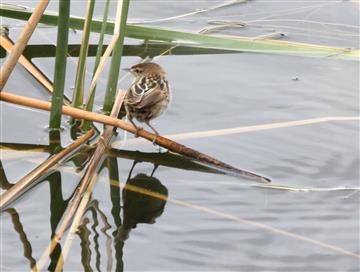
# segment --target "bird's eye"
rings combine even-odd
[[[142,70],[138,68],[136,68],[135,71],[137,73],[142,73]]]

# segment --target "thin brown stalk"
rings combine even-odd
[[[96,183],[97,171],[100,167],[104,152],[111,139],[113,132],[113,126],[106,126],[104,131],[99,140],[95,151],[89,162],[85,173],[71,202],[66,211],[62,222],[57,232],[49,244],[46,250],[38,262],[38,266],[42,268],[47,258],[54,249],[60,239],[62,238],[65,231],[71,223],[70,232],[65,242],[63,253],[59,259],[56,267],[56,271],[61,271],[67,254],[70,248],[73,235],[77,228],[84,213],[86,207],[88,203],[95,184]],[[125,96],[125,92],[119,90],[116,100],[112,108],[111,115],[113,117],[117,117]],[[106,54],[103,58],[103,63],[97,71],[99,75],[107,59]],[[114,28],[119,28],[120,21],[121,17],[117,15],[118,19]],[[119,0],[118,5],[118,11],[122,12],[120,7],[122,3]],[[114,42],[118,40],[116,33],[113,38]],[[107,53],[112,51],[111,45]],[[94,77],[96,83],[96,81],[98,76]],[[77,119],[83,119],[81,116]]]
[[[97,82],[101,74],[102,73],[107,61],[109,58],[110,54],[111,54],[119,36],[120,35],[114,35],[111,40],[104,53],[100,60],[100,62],[97,68],[90,85],[88,98],[86,102],[86,106],[90,101],[90,99],[93,94],[94,91],[97,84]]]
[[[67,228],[71,223],[71,229],[76,229],[85,209],[96,181],[98,169],[105,150],[110,140],[113,133],[113,127],[107,126],[104,132],[100,138],[95,151],[90,161],[83,177],[76,192],[67,209],[64,217],[57,231],[50,242],[47,248],[37,263],[37,267],[40,269],[44,266],[45,262],[50,254],[52,253],[56,246],[62,238]],[[111,114],[117,116],[124,98],[126,92],[119,92]],[[57,267],[62,267],[66,253],[72,243],[67,239],[65,243],[67,250],[63,250],[64,254],[60,256]],[[73,220],[74,213],[75,215]]]
[[[71,225],[70,233],[74,228],[76,231],[76,227],[79,223],[89,199],[97,178],[97,171],[99,167],[101,159],[109,140],[110,140],[112,133],[112,129],[110,130],[106,130],[100,138],[99,142],[97,143],[97,147],[89,163],[85,173],[81,181],[76,193],[69,206],[66,212],[62,222],[56,233],[42,256],[37,264],[40,269],[43,267],[45,262],[47,258],[55,248],[56,244],[60,241],[69,225]],[[71,244],[68,239],[65,243],[66,251],[64,246],[63,252],[65,252],[61,255],[57,265],[57,271],[63,265],[66,254]],[[124,96],[123,92],[122,99]],[[75,213],[74,220],[73,217]],[[72,218],[73,219],[72,223],[71,222]]]
[[[0,70],[0,92],[1,92],[20,57],[30,38],[35,29],[45,10],[50,0],[40,0],[37,5],[34,11],[28,20],[23,30],[15,44],[10,54],[5,61]]]
[[[269,179],[247,171],[239,169],[235,167],[225,163],[205,154],[199,152],[176,142],[161,136],[158,136],[143,129],[136,132],[136,128],[130,124],[116,118],[73,108],[69,106],[62,106],[62,113],[79,119],[83,119],[110,125],[116,127],[123,129],[134,134],[136,133],[141,137],[157,144],[173,152],[195,159],[199,161],[216,167],[220,169],[225,170],[230,173],[260,182],[269,182]],[[23,97],[4,92],[0,93],[0,99],[8,102],[30,107],[49,111],[51,108],[51,103],[49,102]]]
[[[74,196],[70,202],[64,214],[63,220],[57,230],[49,244],[37,263],[37,268],[41,271],[45,263],[59,242],[62,238],[65,232],[71,223],[74,215],[77,211],[84,195],[84,193],[88,187],[88,181],[95,183],[97,176],[98,163],[101,160],[102,156],[97,156],[98,147],[90,160],[88,166],[82,179],[76,191]],[[97,144],[97,147],[101,146],[106,146],[101,136]],[[62,260],[62,256],[60,256],[60,261]],[[94,129],[91,129],[88,133]]]
[[[106,148],[110,142],[113,135],[113,126],[106,126],[104,131],[101,136],[99,140],[95,151],[89,163],[85,173],[80,184],[79,190],[77,192],[72,203],[71,208],[75,211],[73,212],[66,213],[66,217],[63,222],[64,222],[64,227],[69,225],[70,220],[73,218],[70,229],[69,234],[66,240],[63,248],[62,253],[58,261],[55,271],[62,271],[63,265],[71,246],[73,236],[76,232],[80,223],[82,217],[90,199],[97,179],[97,173],[101,165]],[[125,97],[125,91],[119,91],[113,108],[110,116],[117,116],[119,112]]]
[[[19,62],[37,81],[50,93],[54,92],[53,91],[53,85],[51,81],[47,78],[39,68],[30,61],[22,54],[19,58]],[[0,38],[0,46],[1,46],[9,53],[13,50],[14,44],[12,40],[9,37],[1,35]],[[69,105],[70,100],[68,98],[64,97],[65,101],[64,102],[65,105]]]
[[[8,190],[3,193],[0,197],[0,210],[3,210],[10,203],[15,200],[33,185],[34,185],[40,176],[44,175],[47,171],[56,164],[67,155],[89,139],[94,135],[94,129],[91,129],[85,134],[80,137],[66,148],[54,155],[50,157],[29,173],[21,179]]]
[[[24,66],[24,68],[39,79],[39,83],[45,87],[49,92],[53,92],[53,87],[50,81],[29,61],[24,55],[20,55],[19,60],[18,60],[20,64]],[[11,52],[14,46],[13,42],[9,37],[5,36],[0,36],[0,45],[9,53]]]
[[[300,126],[310,125],[328,122],[337,121],[360,121],[360,116],[328,116],[330,117],[325,117],[305,119],[299,120],[260,124],[248,126],[243,126],[230,128],[226,128],[214,130],[206,130],[165,135],[167,137],[177,141],[182,140],[198,139],[205,138],[222,136],[226,136],[236,134],[255,132],[266,130],[286,128]],[[142,139],[132,139],[127,141],[127,146],[139,145]]]

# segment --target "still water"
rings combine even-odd
[[[184,137],[179,134],[327,117],[357,117],[359,113],[359,62],[335,60],[331,58],[310,58],[241,53],[216,55],[166,56],[155,59],[166,69],[172,88],[173,100],[168,112],[153,123],[162,134],[177,136],[179,142],[231,164],[271,178],[273,187],[267,188],[243,179],[221,174],[201,172],[202,168],[171,157],[180,168],[165,166],[172,160],[156,152],[151,143],[135,140],[129,134],[124,145],[121,131],[103,163],[93,195],[64,266],[65,271],[359,271],[360,260],[359,231],[359,121],[323,121],[318,123],[215,136],[210,132],[204,137]],[[257,36],[279,31],[288,34],[283,39],[343,47],[358,47],[359,29],[358,3],[350,1],[328,3],[296,1],[289,2],[250,1],[244,3],[150,25],[196,31],[208,26],[210,20],[247,21],[250,27],[225,29],[222,34]],[[1,271],[26,271],[42,256],[84,170],[78,168],[82,159],[79,154],[77,159],[61,162],[33,188],[1,214]],[[1,183],[4,191],[8,183],[15,183],[48,157],[47,113],[7,104],[1,102]],[[133,1],[130,8],[129,21],[137,22],[174,16],[221,4],[221,1]],[[46,93],[19,65],[4,90],[48,101]],[[35,32],[32,42],[54,43],[56,35],[55,29],[42,27]],[[70,98],[76,67],[76,59],[68,59],[67,94]],[[33,59],[35,63],[52,79],[53,59]],[[125,183],[157,193],[156,197],[122,189]],[[71,142],[66,118],[63,119],[62,146]],[[21,31],[22,22],[7,20],[14,38]],[[73,15],[83,16],[82,1],[73,2]],[[44,268],[52,270],[60,250],[59,246]],[[123,59],[122,67],[127,67],[139,61],[136,56]],[[97,111],[101,108],[104,88],[97,88]],[[72,42],[79,42],[82,34],[73,32],[69,37]],[[132,79],[127,78],[119,84],[125,90]],[[26,151],[26,145],[36,145],[43,149]],[[57,4],[54,0],[48,9],[56,12]],[[16,143],[11,150],[5,143]],[[100,6],[95,13],[101,18]],[[160,165],[153,173],[155,162]],[[32,7],[35,2],[28,1],[27,5]],[[101,83],[106,84],[106,76]]]

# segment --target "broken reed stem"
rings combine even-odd
[[[79,188],[74,197],[70,208],[74,211],[66,213],[61,227],[65,230],[70,223],[70,220],[73,218],[67,239],[65,241],[61,254],[57,263],[55,271],[59,271],[61,272],[66,258],[70,249],[71,245],[87,205],[91,197],[97,178],[98,171],[101,165],[105,151],[113,135],[114,126],[105,126],[105,129],[96,145],[96,149],[93,154],[80,184]],[[123,103],[126,92],[119,90],[110,116],[117,116]]]
[[[50,157],[37,167],[21,179],[9,189],[3,193],[0,197],[0,209],[1,211],[13,201],[17,199],[21,195],[31,186],[35,183],[38,179],[42,175],[66,156],[77,148],[82,144],[87,141],[94,135],[95,131],[96,130],[92,129],[85,134],[80,137],[64,149],[58,153]]]
[[[239,169],[216,159],[212,157],[194,150],[176,142],[161,136],[158,136],[143,129],[138,131],[137,135],[157,144],[169,150],[177,153],[197,160],[203,163],[208,164],[227,171],[230,173],[260,182],[270,182],[270,179],[244,170]],[[73,108],[69,106],[62,106],[62,113],[79,119],[83,119],[95,122],[98,122],[120,128],[134,134],[136,133],[135,127],[128,123],[113,117],[106,116],[104,115]],[[8,102],[25,106],[49,111],[51,108],[51,103],[46,101],[38,100],[3,92],[0,92],[0,99]]]
[[[34,267],[33,271],[37,269],[42,270],[47,260],[54,250],[57,244],[59,243],[70,224],[73,225],[75,221],[72,221],[74,214],[77,214],[79,207],[82,202],[84,197],[84,193],[89,187],[89,179],[91,184],[95,184],[97,176],[97,171],[100,164],[99,163],[102,157],[96,155],[98,148],[97,148],[94,154],[91,158],[89,162],[84,175],[79,184],[73,197],[69,203],[62,220],[61,223],[53,237],[37,263],[36,268]],[[65,259],[62,252],[59,258],[58,263],[57,261],[56,272],[63,264]],[[104,138],[100,137],[97,143],[97,147],[101,146],[105,151],[106,143],[105,145],[103,139]],[[84,199],[87,203],[88,199]]]
[[[23,30],[6,60],[5,61],[0,70],[0,92],[1,92],[20,57],[30,38],[42,16],[50,0],[40,0],[37,5],[35,9],[25,25]]]
[[[99,168],[100,168],[103,155],[108,143],[102,136],[97,143],[97,147],[89,163],[85,173],[80,183],[80,186],[77,190],[73,200],[71,202],[70,209],[67,209],[64,219],[57,233],[57,240],[61,239],[65,231],[68,227],[70,225],[69,233],[62,249],[62,252],[57,262],[55,271],[62,271],[64,263],[70,249],[72,241],[73,240],[87,205],[90,199],[94,187],[96,183]],[[40,269],[43,268],[39,265]],[[110,140],[111,137],[107,139]],[[50,244],[53,242],[51,240]]]
[[[34,76],[34,78],[50,93],[54,92],[53,91],[53,85],[45,75],[30,61],[22,54],[19,58],[19,62],[30,74]],[[2,47],[9,53],[11,52],[14,46],[14,43],[9,37],[2,35],[0,37],[0,46]],[[68,99],[67,102],[69,102]]]
[[[69,233],[65,241],[62,252],[56,266],[55,271],[62,271],[64,263],[70,249],[75,234],[90,198],[97,179],[96,178],[98,170],[100,167],[103,155],[113,135],[113,131],[114,127],[111,125],[106,125],[104,130],[97,144],[96,149],[89,163],[85,173],[81,181],[79,188],[74,198],[75,200],[70,207],[74,211],[66,213],[62,226],[66,227],[70,224],[70,220],[74,217],[72,221]],[[119,70],[122,52],[126,21],[128,10],[129,0],[123,2],[118,0],[117,7],[117,11],[114,35],[110,44],[101,60],[101,62],[93,79],[92,84],[96,82],[111,51],[113,53],[111,61],[111,73],[115,70]],[[126,92],[119,90],[116,96],[114,91],[114,102],[111,109],[110,116],[114,118],[118,116],[125,97]],[[108,85],[116,89],[118,78],[118,71],[117,74],[109,74]],[[114,52],[113,49],[115,45],[119,46]],[[109,88],[106,95],[109,99]],[[120,32],[120,26],[123,28]]]

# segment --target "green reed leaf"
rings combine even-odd
[[[212,36],[181,31],[177,31],[153,27],[148,27],[137,25],[127,25],[125,34],[127,37],[151,41],[164,41],[173,43],[174,45],[178,45],[201,48],[228,50],[244,52],[275,54],[300,56],[311,57],[329,57],[337,59],[360,61],[360,53],[359,49],[342,48],[303,43],[283,41],[279,40],[258,40],[249,38],[239,37]],[[4,16],[17,19],[26,20],[30,16],[31,12],[27,10],[10,8],[2,5],[0,7],[1,16]],[[57,25],[56,16],[48,13],[42,17],[41,22],[50,25]],[[84,18],[72,17],[70,21],[71,28],[77,29],[81,29],[84,22]],[[95,32],[100,32],[102,21],[94,21],[92,23],[91,30]],[[107,22],[106,33],[111,34],[113,33],[114,22]]]

